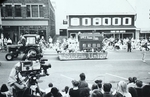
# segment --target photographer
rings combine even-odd
[[[20,74],[20,62],[18,62],[11,71],[11,72],[8,79],[8,84],[11,88],[13,93],[13,97],[21,97],[22,94],[24,89],[26,88],[25,81],[24,82],[25,78],[21,76],[23,75]]]

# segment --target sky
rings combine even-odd
[[[50,1],[55,1],[56,3],[55,15],[56,17],[56,33],[59,33],[58,30],[59,29],[64,27],[65,28],[62,23],[65,18],[66,20],[66,15],[70,13],[76,13],[74,14],[78,13],[80,14],[83,10],[87,10],[87,12],[91,12],[94,13],[95,11],[95,14],[97,10],[92,10],[94,9],[93,7],[97,8],[99,10],[97,11],[103,12],[101,11],[105,12],[109,12],[110,11],[112,7],[114,8],[115,7],[117,8],[117,7],[115,6],[112,6],[113,4],[109,2],[114,1],[114,0],[52,0]],[[138,27],[146,27],[150,26],[150,22],[146,20],[142,24],[143,18],[147,18],[149,14],[148,15],[150,9],[148,10],[146,9],[150,8],[149,5],[150,7],[150,0],[131,0],[127,0],[133,9],[133,10],[137,10],[137,8],[140,14],[138,16],[141,18],[138,18],[140,23],[137,24]],[[121,5],[120,2],[121,1],[125,1],[123,0],[116,0],[115,1],[119,2],[118,5],[119,6],[119,4],[120,4],[122,9],[120,10],[127,10],[128,8],[129,7],[124,7],[124,4]],[[103,4],[104,3],[108,3],[107,6],[103,6],[102,8],[99,6],[96,5],[99,3]],[[119,9],[114,10],[117,14],[117,10],[119,13],[120,8],[118,7],[118,8]],[[138,7],[135,6],[137,5]],[[138,1],[138,3],[136,2]]]
[[[98,6],[93,4],[102,3],[103,1],[108,2],[109,2],[109,0],[51,0],[52,3],[54,1],[55,3],[55,12],[56,16],[55,14],[56,18],[56,32],[57,34],[59,30],[57,29],[62,28],[64,27],[65,28],[63,25],[62,22],[65,18],[66,20],[66,15],[73,12],[73,13],[77,13],[80,12],[80,13],[84,10],[89,10],[86,12],[93,12],[93,14],[97,10],[93,10],[92,6],[93,7],[94,5],[94,7]],[[109,6],[108,9],[106,6],[105,10],[105,12],[107,8],[107,11],[111,10],[111,9]],[[130,0],[131,1],[134,5],[134,0]],[[84,5],[84,4],[87,6],[86,8]],[[92,8],[88,8],[88,6],[90,7]],[[103,12],[103,9],[102,10]]]

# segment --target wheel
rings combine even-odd
[[[14,59],[12,58],[14,58],[12,54],[6,54],[6,56],[5,57],[7,61],[10,61]]]
[[[38,51],[34,48],[29,48],[26,53],[28,54],[29,53],[34,53],[36,56],[38,53]]]

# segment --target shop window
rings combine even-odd
[[[101,25],[101,18],[93,18],[93,25],[97,26],[100,25]]]
[[[5,9],[6,15],[6,17],[12,17],[12,6],[10,5],[6,5]]]
[[[21,5],[15,5],[15,17],[21,17]]]
[[[131,25],[131,18],[130,17],[127,17],[123,18],[123,25]]]
[[[74,26],[78,26],[79,24],[79,18],[71,18],[71,25]]]
[[[103,18],[103,25],[111,25],[111,18]]]
[[[122,18],[117,17],[113,18],[113,22],[112,20],[113,23],[111,24],[116,25],[121,25],[121,19]]]
[[[82,21],[82,25],[85,26],[90,26],[91,24],[91,19],[89,18],[83,18]]]

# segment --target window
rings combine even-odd
[[[111,18],[103,18],[103,25],[111,25]]]
[[[123,18],[123,25],[131,25],[131,18],[130,17],[127,17]]]
[[[96,45],[97,44],[93,44],[92,48],[93,46],[95,49]]]
[[[1,6],[0,4],[1,12],[1,17],[4,17],[3,10],[2,4]]]
[[[90,26],[91,24],[91,18],[83,18],[82,21],[82,25],[86,26]]]
[[[150,18],[150,8],[149,10],[149,20]]]
[[[91,47],[91,44],[88,44],[88,47]]]
[[[114,17],[112,23],[114,25],[121,25],[121,18],[117,17]]]
[[[97,26],[100,25],[101,25],[101,18],[93,18],[93,25]]]
[[[125,19],[125,23],[128,24],[129,23],[128,19]]]
[[[44,17],[43,9],[43,5],[27,5],[26,7],[26,11],[27,17]]]
[[[39,13],[40,16],[38,17],[44,17],[43,9],[43,5],[39,5],[39,11],[40,15]]]
[[[86,44],[83,44],[83,47],[86,47]]]
[[[118,19],[115,19],[115,24],[118,24]]]
[[[38,17],[38,5],[33,5],[31,6],[32,10],[32,17]]]
[[[31,17],[30,5],[27,5],[26,10],[27,17]]]
[[[100,44],[97,44],[97,47],[100,47]]]
[[[15,17],[21,17],[21,5],[15,5]]]
[[[71,25],[74,26],[78,26],[79,24],[79,18],[71,18]]]
[[[6,13],[6,17],[12,17],[12,6],[10,5],[6,5],[5,9],[6,7],[5,11]]]
[[[85,19],[85,23],[87,26],[88,22],[88,19]]]

